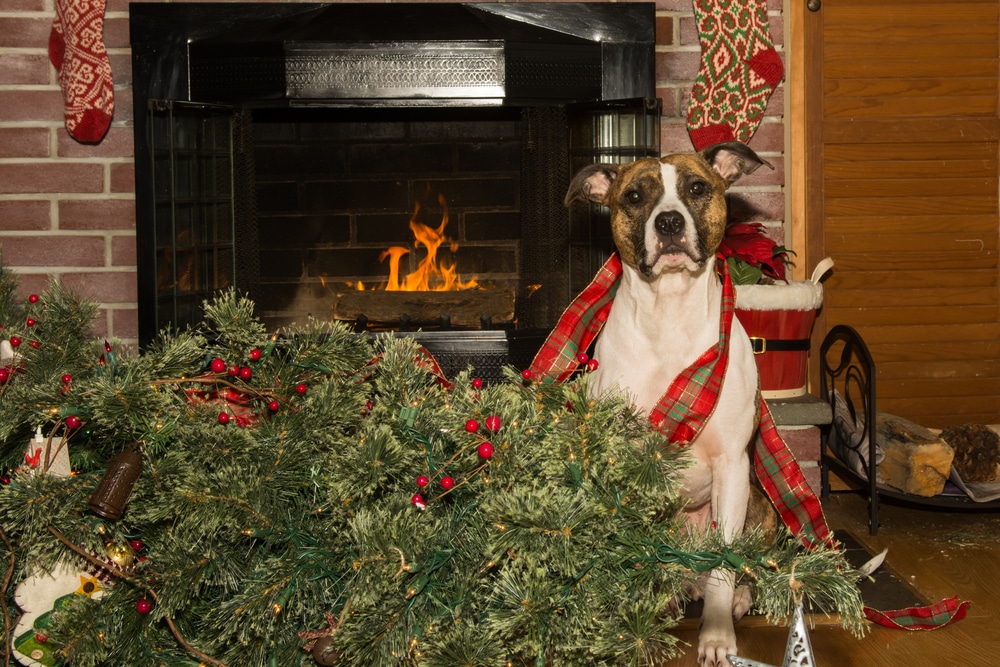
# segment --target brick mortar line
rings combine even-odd
[[[122,267],[112,266],[57,266],[5,264],[5,267],[20,273],[29,273],[46,274],[55,276],[68,275],[78,275],[84,273],[117,274],[136,273],[136,266],[126,266]],[[127,304],[132,302],[113,302]]]
[[[86,157],[64,156],[52,156],[43,158],[39,157],[18,157],[0,158],[0,165],[6,165],[15,164],[20,165],[39,164],[50,165],[54,163],[83,165],[81,164],[95,164],[99,165],[112,164],[124,164],[135,159],[131,157]]]
[[[0,202],[27,201],[46,201],[53,203],[67,201],[135,201],[135,193],[62,193],[40,192],[21,192],[17,193],[6,193],[0,194]]]
[[[80,236],[109,239],[115,237],[129,238],[135,236],[135,229],[82,229],[59,228],[46,230],[6,230],[0,231],[0,238],[38,238]]]

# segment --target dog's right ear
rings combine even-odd
[[[618,173],[619,165],[615,164],[591,164],[578,172],[572,179],[567,193],[564,199],[564,205],[568,206],[575,201],[589,201],[602,204]]]

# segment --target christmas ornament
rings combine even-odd
[[[523,379],[527,380],[531,380],[533,376],[532,371],[529,369],[524,369],[521,374]]]
[[[275,400],[273,400],[268,403],[268,409],[272,412],[277,412],[280,406],[279,402]]]
[[[9,340],[0,340],[0,363],[5,364],[10,364],[14,362],[15,358],[15,354]]]
[[[0,384],[6,384],[9,379],[10,375],[9,371],[5,368],[0,368]]]
[[[470,433],[475,433],[479,428],[479,424],[477,420],[473,419],[469,419],[465,424],[465,430]]]
[[[441,488],[447,491],[454,487],[454,483],[455,483],[453,478],[449,476],[444,476],[440,481]]]
[[[500,430],[502,423],[500,416],[492,415],[487,417],[485,421],[485,426],[490,432],[495,433]]]
[[[483,386],[483,381],[481,378],[477,377],[472,379],[471,383],[474,389],[481,389]]]
[[[225,425],[229,423],[230,419],[230,414],[223,412],[218,414],[218,420],[219,424]]]
[[[72,380],[72,375],[68,374],[63,374],[61,378],[62,383],[65,384],[69,384]]]
[[[421,510],[426,510],[426,504],[424,500],[422,495],[418,493],[413,495],[411,499],[412,504],[416,507]]]
[[[110,126],[114,111],[113,77],[103,38],[105,0],[55,0],[56,14],[49,37],[48,55],[57,73],[64,100],[64,116],[66,129],[75,140],[94,144],[103,138]]]
[[[216,358],[211,361],[211,370],[215,373],[220,374],[226,371],[226,365],[225,361],[220,358]]]
[[[135,607],[137,612],[142,615],[147,615],[151,611],[153,606],[151,601],[144,597],[139,599],[136,603]]]
[[[80,427],[82,423],[79,417],[75,415],[66,416],[65,423],[68,429],[74,430]]]
[[[489,442],[483,442],[478,446],[477,451],[479,457],[485,460],[492,458],[494,451],[493,445]]]
[[[249,355],[251,359],[255,361],[260,359],[261,355],[261,349],[255,348],[251,350]]]
[[[692,143],[697,151],[722,142],[737,140],[747,144],[761,122],[770,95],[784,76],[782,62],[769,36],[767,0],[752,0],[736,3],[725,0],[694,0],[694,11],[701,49],[701,66],[691,92],[686,123]]]
[[[240,375],[241,379],[246,380],[250,380],[252,376],[252,369],[248,367],[244,367],[240,369]]]
[[[18,336],[10,336],[9,342],[11,347],[15,348],[20,346],[23,340]]]
[[[37,323],[34,319],[30,317],[26,319],[26,326],[28,327],[32,327]]]
[[[333,639],[331,635],[317,639],[312,649],[311,655],[316,664],[325,667],[333,666],[338,664],[341,656],[341,653],[333,648]]]
[[[417,486],[422,488],[427,486],[429,482],[429,478],[425,475],[421,475],[417,477],[416,482]]]
[[[134,441],[110,460],[97,488],[89,501],[89,508],[97,515],[110,520],[115,521],[121,518],[135,483],[141,475],[142,466],[141,445],[138,441]]]
[[[28,302],[32,304],[34,304],[38,302],[40,297],[36,294],[30,294],[28,298]]]
[[[48,474],[60,477],[68,477],[71,473],[68,445],[65,437],[54,439],[47,438],[42,433],[41,428],[37,427],[34,437],[29,441],[25,453],[25,464],[36,473]]]
[[[296,392],[301,395],[301,394],[305,394],[307,391],[307,385],[303,383],[300,383],[296,385]]]
[[[802,602],[800,600],[794,610],[784,657],[781,667],[815,667],[815,662],[807,625],[805,621]],[[775,667],[764,663],[732,655],[728,655],[728,660],[735,667]]]
[[[49,631],[54,617],[64,605],[82,595],[96,599],[103,595],[103,586],[76,562],[60,561],[51,572],[31,571],[14,591],[14,600],[21,609],[20,617],[10,633],[10,653],[23,667],[54,667],[65,663],[58,655],[62,645],[51,638]]]
[[[121,569],[127,568],[133,564],[135,559],[135,553],[129,545],[119,543],[109,542],[106,546],[106,550],[107,556],[110,561]]]
[[[139,552],[144,548],[144,544],[142,540],[135,539],[130,541],[129,545],[134,552]]]
[[[590,359],[587,363],[587,369],[592,372],[597,370],[599,364],[596,359]]]
[[[326,666],[338,664],[341,654],[332,648],[334,634],[340,626],[341,621],[335,618],[328,610],[325,614],[327,627],[316,631],[300,631],[298,635],[300,639],[309,640],[303,647],[304,651],[309,652],[318,665]]]
[[[232,377],[234,377],[238,376],[240,371],[240,367],[235,365],[232,365],[228,370],[228,375]]]
[[[589,359],[589,356],[585,353],[580,352],[577,356],[577,361],[582,364],[586,364]]]

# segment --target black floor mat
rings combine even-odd
[[[926,601],[921,599],[911,588],[902,581],[884,563],[870,577],[862,580],[859,584],[862,600],[866,606],[883,611],[925,605]],[[835,529],[834,536],[844,547],[846,560],[854,567],[859,567],[876,555],[868,552],[849,532]],[[892,552],[887,555],[887,560],[891,560]]]

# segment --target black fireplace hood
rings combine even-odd
[[[534,106],[655,96],[655,91],[646,89],[654,79],[655,5],[651,3],[354,3],[282,5],[283,11],[258,3],[194,3],[193,8],[203,7],[205,23],[198,22],[186,35],[188,100],[239,106],[432,106],[478,105]],[[135,12],[148,12],[154,5],[133,3],[133,46],[146,40],[138,33]],[[148,28],[162,41],[164,25],[155,9],[148,15]]]

